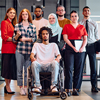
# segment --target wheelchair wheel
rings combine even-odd
[[[67,93],[65,92],[61,92],[60,94],[60,98],[63,100],[65,100],[67,97]]]
[[[29,92],[28,95],[29,100],[32,100],[33,96],[33,94]]]

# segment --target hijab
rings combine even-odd
[[[58,41],[60,42],[61,37],[62,29],[59,25],[58,20],[56,14],[52,13],[50,15],[49,13],[48,19],[49,19],[51,15],[55,17],[55,23],[53,24],[48,23],[48,27],[52,29],[52,33],[53,33],[52,37],[58,35]]]

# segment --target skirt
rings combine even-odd
[[[17,70],[16,63],[15,54],[2,54],[1,61],[1,76],[4,78],[8,79],[17,80]]]

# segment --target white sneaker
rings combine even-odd
[[[35,92],[41,93],[42,86],[38,86],[40,87],[36,87],[31,90]]]
[[[58,91],[55,85],[51,85],[51,87],[50,87],[52,91],[53,92],[58,92]]]
[[[27,87],[24,88],[25,94],[27,94]]]
[[[22,88],[24,87],[20,88],[20,93],[22,96],[26,95],[24,89]]]

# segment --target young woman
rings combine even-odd
[[[12,92],[10,87],[11,79],[16,80],[17,76],[16,71],[16,62],[15,58],[16,44],[15,45],[12,41],[12,37],[14,32],[14,25],[17,24],[17,17],[16,12],[14,8],[9,8],[7,11],[4,19],[1,23],[1,29],[2,45],[1,51],[2,55],[2,59],[0,60],[2,60],[1,75],[4,79],[5,77],[6,86],[4,88],[4,93],[13,94],[16,92]]]
[[[57,17],[54,13],[50,13],[52,14],[49,14],[48,19],[49,20],[48,27],[52,29],[52,32],[53,34],[50,40],[50,42],[54,42],[58,44],[60,42],[61,38],[62,29],[59,25]]]
[[[72,89],[72,79],[73,81],[73,90],[72,95],[79,95],[77,91],[77,89],[81,88],[79,87],[81,78],[82,76],[82,71],[83,65],[85,54],[84,49],[87,43],[87,33],[85,27],[82,25],[78,24],[78,18],[79,20],[78,13],[76,11],[72,11],[70,14],[70,18],[72,22],[71,24],[67,24],[65,25],[62,33],[64,38],[64,40],[66,43],[65,58],[66,61],[65,66],[66,71],[65,74],[65,89],[67,89],[67,93],[69,97],[71,94],[70,89]],[[77,43],[75,46],[75,42],[77,40],[79,44],[81,40],[82,45],[81,43],[81,45],[79,49],[79,51],[76,47]],[[73,72],[73,66],[74,68],[74,75]]]
[[[17,70],[17,83],[20,88],[20,94],[22,95],[26,95],[27,93],[27,68],[30,64],[30,56],[33,44],[36,40],[36,28],[32,23],[32,18],[30,13],[29,10],[25,9],[23,9],[20,13],[19,17],[19,21],[17,25],[15,25],[16,36],[14,33],[13,40],[15,42],[17,42],[16,54]],[[24,68],[24,84],[23,83],[23,66]],[[24,86],[24,87],[23,89],[23,84]]]

